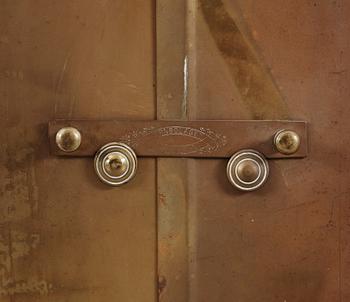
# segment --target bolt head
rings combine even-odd
[[[78,129],[77,129],[73,127],[64,127],[57,132],[56,137],[56,143],[59,149],[65,152],[73,152],[77,150],[80,147],[81,143],[81,134]]]
[[[278,132],[277,132],[274,138],[274,144],[278,152],[285,155],[291,155],[297,152],[300,146],[300,139],[299,135],[295,132],[291,130],[282,130]]]
[[[130,181],[136,175],[137,167],[137,157],[135,153],[132,148],[127,145],[123,143],[114,142],[103,146],[95,155],[94,166],[96,172],[101,181],[109,185],[114,186],[119,186],[124,184]]]
[[[227,170],[226,170],[228,179],[233,186],[242,191],[253,191],[258,189],[264,185],[268,177],[269,173],[269,166],[267,161],[263,154],[255,150],[249,149],[244,149],[234,154],[230,159],[227,165]]]

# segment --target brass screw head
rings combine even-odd
[[[103,166],[104,172],[111,176],[112,177],[122,177],[128,171],[129,167],[129,161],[126,155],[122,153],[118,152],[110,152],[103,160]]]
[[[115,186],[119,186],[124,184],[131,180],[136,174],[137,168],[137,157],[133,149],[126,144],[115,142],[104,145],[96,154],[94,162],[95,173],[96,172],[101,181],[109,185]]]
[[[258,178],[261,173],[261,169],[258,163],[253,159],[242,159],[242,160],[238,162],[236,168],[236,172],[237,178],[241,180],[242,182],[249,183],[253,182]]]
[[[293,154],[297,152],[300,146],[300,139],[299,135],[295,132],[291,130],[281,130],[275,134],[274,140],[274,144],[278,152],[285,155],[289,155]]]
[[[73,127],[64,127],[57,132],[56,137],[56,143],[60,150],[61,150],[65,152],[72,152],[76,151],[79,147],[81,143],[81,134],[78,129],[77,129]]]

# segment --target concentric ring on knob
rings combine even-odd
[[[261,187],[266,181],[268,177],[269,173],[269,166],[267,161],[264,156],[259,152],[255,150],[250,149],[246,149],[238,152],[233,155],[230,159],[227,165],[227,176],[231,184],[240,190],[245,191],[252,191],[257,189]]]
[[[114,142],[105,145],[96,153],[94,163],[94,167],[97,174],[100,179],[105,183],[114,186],[119,186],[126,183],[132,179],[136,175],[137,167],[137,157],[134,151],[127,144]]]

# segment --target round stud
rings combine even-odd
[[[252,191],[257,189],[261,187],[266,181],[268,177],[269,173],[269,166],[267,161],[263,155],[257,151],[249,149],[245,149],[238,152],[233,155],[230,159],[227,165],[227,176],[231,184],[240,190],[245,191]]]
[[[65,152],[72,152],[76,151],[79,147],[81,143],[81,134],[78,129],[77,129],[73,127],[64,127],[57,132],[56,137],[56,143],[60,150],[61,150]]]
[[[277,132],[274,137],[274,144],[278,152],[285,155],[289,155],[293,154],[297,152],[300,146],[300,139],[299,135],[295,132],[291,130],[282,130],[278,132]]]
[[[94,163],[94,167],[97,174],[100,179],[105,183],[114,186],[119,186],[126,183],[132,179],[135,175],[137,170],[137,157],[134,151],[127,144],[113,142],[108,144],[104,146],[96,153]]]

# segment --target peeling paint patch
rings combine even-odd
[[[12,296],[18,294],[38,294],[43,295],[48,294],[53,285],[44,280],[35,279],[31,278],[27,280],[16,280],[13,271],[13,266],[15,261],[31,254],[31,252],[37,248],[40,242],[40,235],[35,233],[32,234],[25,231],[13,230],[9,230],[3,228],[0,233],[0,296]]]
[[[22,70],[7,70],[4,72],[4,76],[7,78],[17,80],[22,80],[20,81],[24,80],[24,74]]]
[[[12,296],[24,294],[31,294],[44,295],[48,294],[52,288],[51,284],[42,278],[40,272],[31,272],[30,275],[19,273],[15,267],[18,266],[18,262],[22,264],[26,257],[30,259],[35,257],[35,251],[40,245],[41,240],[40,234],[31,228],[31,222],[36,215],[38,210],[39,192],[36,182],[35,169],[35,149],[29,146],[16,146],[13,151],[7,144],[4,148],[3,159],[4,164],[0,169],[0,173],[2,177],[0,184],[0,195],[1,199],[0,208],[0,296]],[[21,265],[18,270],[22,271]]]
[[[46,281],[42,280],[30,279],[31,280],[23,281],[9,282],[6,286],[2,286],[0,289],[0,296],[12,296],[20,294],[34,294],[47,295],[50,291],[52,287]]]
[[[165,277],[163,276],[159,276],[158,281],[158,293],[160,297],[161,295],[164,291],[167,285],[167,281]]]

